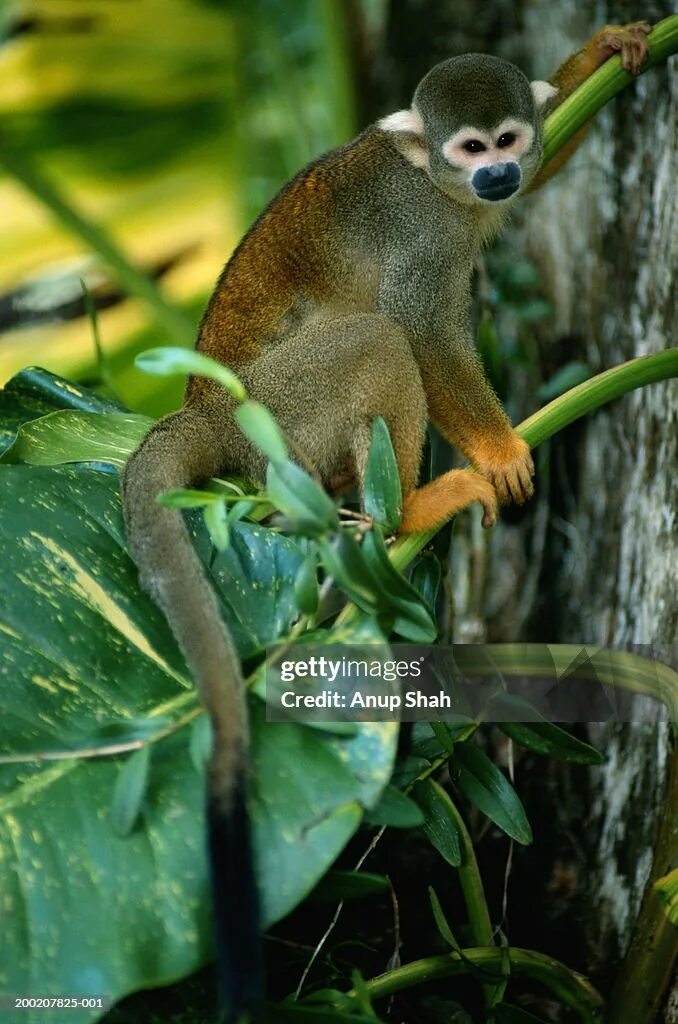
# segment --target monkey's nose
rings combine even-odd
[[[521,179],[521,171],[519,165],[515,162],[507,162],[488,165],[478,169],[472,176],[471,183],[478,197],[485,200],[494,201],[508,198],[518,189]]]

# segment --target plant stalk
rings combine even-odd
[[[654,887],[654,881],[678,867],[678,748],[674,743],[659,834],[656,845],[652,867],[635,927],[627,953],[618,973],[611,997],[608,1024],[652,1024],[658,1020],[660,1009],[673,978],[678,960],[678,927],[670,921]]]
[[[512,976],[527,976],[547,987],[554,996],[577,1013],[583,1024],[598,1024],[603,1003],[602,997],[587,980],[555,959],[529,950],[510,948],[509,952]],[[432,980],[469,973],[468,960],[473,966],[496,971],[500,981],[506,950],[485,946],[463,950],[464,961],[457,953],[426,958],[406,965],[370,980],[364,984],[371,999],[378,999]],[[348,995],[356,996],[352,990]]]
[[[574,387],[536,412],[517,427],[517,432],[534,448],[573,422],[620,396],[639,387],[678,376],[678,347],[649,355],[641,356],[607,370]],[[404,569],[429,542],[435,536],[437,529],[398,538],[389,551],[393,563],[400,570]],[[352,620],[356,613],[354,606],[347,606],[339,618],[342,623]]]
[[[569,139],[611,99],[634,80],[634,76],[622,69],[620,56],[613,56],[600,67],[547,117],[544,127],[542,165],[542,170]],[[678,15],[673,15],[657,23],[647,37],[649,51],[648,56],[641,69],[642,74],[678,51]]]

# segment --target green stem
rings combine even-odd
[[[526,976],[542,983],[561,1001],[577,1013],[584,1024],[597,1024],[603,1003],[602,997],[588,981],[553,958],[528,950],[509,948],[512,976]],[[431,957],[416,961],[365,982],[366,991],[372,999],[383,998],[399,991],[439,978],[461,975],[469,972],[469,966],[456,952],[445,956]],[[499,977],[502,971],[506,951],[490,947],[463,949],[463,955],[473,966],[496,971]]]
[[[191,320],[180,311],[165,301],[161,293],[150,278],[132,264],[105,231],[78,211],[61,193],[58,187],[44,175],[38,168],[4,140],[0,140],[0,165],[37,198],[67,230],[80,238],[106,262],[125,291],[142,299],[152,308],[161,326],[175,343],[184,346],[192,343],[195,333],[195,328]]]
[[[638,917],[627,953],[618,973],[610,1001],[609,1024],[625,1024],[631,1020],[636,1024],[651,1024],[658,1019],[659,1011],[674,977],[678,958],[678,928],[670,921],[654,887],[656,880],[678,867],[678,749],[674,747],[670,763],[661,824],[655,848],[653,863]]]
[[[641,356],[600,373],[567,392],[539,410],[517,427],[517,432],[534,448],[576,420],[614,399],[639,387],[678,376],[678,349],[669,349],[652,355]],[[391,548],[389,553],[394,565],[402,571],[430,541],[438,530],[427,531],[398,538]],[[355,606],[348,606],[338,619],[344,624],[356,615]]]
[[[462,863],[457,870],[462,891],[468,914],[471,931],[474,940],[478,946],[494,946],[493,930],[483,884],[471,838],[462,816],[453,801],[449,801],[461,841]]]
[[[584,651],[588,654],[588,661],[576,668],[576,678],[589,680],[624,690],[637,695],[650,696],[663,702],[667,707],[669,718],[673,723],[678,723],[678,674],[672,667],[649,658],[623,651],[616,651],[594,645],[527,643],[500,643],[484,645],[475,661],[475,648],[471,644],[465,649],[464,670],[473,677],[492,675],[499,671],[508,675],[544,678],[565,676]]]
[[[580,86],[547,118],[544,126],[542,168],[547,164],[572,136],[614,96],[634,80],[634,76],[624,70],[619,55],[608,60]],[[649,54],[641,69],[642,74],[678,51],[678,15],[673,15],[656,24],[647,38]]]

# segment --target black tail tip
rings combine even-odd
[[[254,868],[251,835],[244,781],[238,781],[227,812],[211,797],[208,802],[208,839],[213,901],[213,917],[223,1024],[265,1024],[266,1017],[264,999],[265,988],[259,894]]]

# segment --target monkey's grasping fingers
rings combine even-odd
[[[601,59],[601,64],[615,53],[619,53],[623,68],[628,72],[634,75],[638,75],[648,53],[648,46],[645,36],[651,32],[651,25],[645,21],[638,21],[622,26],[609,25],[604,27],[597,35],[596,40]]]
[[[524,459],[515,463],[508,469],[504,478],[505,488],[500,483],[496,486],[502,500],[500,491],[508,490],[506,501],[512,500],[521,505],[532,496],[534,490],[532,478],[534,471],[534,466],[532,458],[528,453]]]
[[[534,465],[527,443],[513,432],[503,444],[488,442],[473,452],[472,461],[482,475],[495,487],[500,504],[507,504],[514,500],[517,504],[522,504],[533,495],[532,477],[534,473]]]

